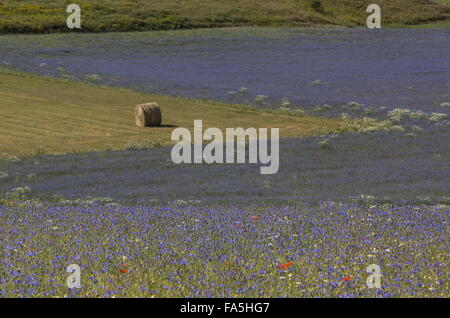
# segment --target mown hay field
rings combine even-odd
[[[338,129],[344,125],[344,120],[309,117],[300,117],[255,110],[241,106],[231,106],[215,102],[144,94],[117,88],[95,86],[72,82],[46,79],[9,72],[0,72],[0,117],[2,121],[0,127],[0,156],[21,156],[41,154],[57,154],[87,151],[125,149],[131,144],[138,144],[144,146],[162,146],[172,144],[171,133],[175,127],[185,127],[192,130],[194,119],[202,119],[205,127],[216,127],[222,130],[229,127],[280,128],[281,137],[305,136],[323,133]],[[146,102],[157,102],[161,107],[163,114],[162,127],[142,128],[135,126],[134,111],[135,105]]]

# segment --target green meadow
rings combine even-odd
[[[82,8],[82,32],[140,31],[239,26],[317,26],[321,25],[332,26],[364,26],[367,18],[366,8],[371,2],[360,0],[267,0],[263,1],[251,0],[202,0],[190,1],[168,0],[134,0],[130,1],[118,0],[80,0],[75,2]],[[14,0],[1,0],[0,5],[0,33],[39,33],[68,32],[66,25],[66,7],[74,1],[60,0],[51,1],[41,0],[22,1]],[[424,1],[420,0],[378,0],[377,4],[382,7],[383,26],[405,26],[435,23],[445,27],[450,19],[449,0]]]

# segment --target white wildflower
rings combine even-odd
[[[288,98],[283,98],[282,101],[282,108],[287,108],[289,109],[291,105],[291,104]]]
[[[297,108],[296,110],[295,108],[295,113],[298,115],[305,115],[305,111],[303,109],[299,108]]]
[[[430,116],[424,112],[420,110],[416,111],[412,111],[409,115],[410,118],[415,119],[426,119]]]
[[[326,139],[319,142],[319,147],[323,149],[328,148],[329,148],[330,144],[330,140],[328,139]]]
[[[99,75],[95,74],[92,74],[88,75],[84,78],[88,81],[92,81],[94,82],[96,81],[100,81],[101,79],[101,77]]]
[[[248,90],[246,87],[242,87],[239,89],[239,93],[244,94],[245,94],[249,91]]]
[[[395,123],[399,123],[403,118],[410,115],[411,114],[411,110],[407,109],[403,109],[397,108],[393,110],[388,112],[387,115],[391,121]]]
[[[437,121],[442,120],[447,118],[447,114],[441,113],[432,113],[430,117],[429,118],[430,121]]]
[[[316,106],[313,110],[314,111],[319,112],[323,110],[324,109],[320,106]]]
[[[257,95],[255,99],[255,102],[258,103],[262,103],[266,101],[269,97],[270,96],[264,95]]]
[[[393,126],[392,125],[390,129],[391,131],[395,131],[402,132],[406,130],[400,125],[394,125]]]

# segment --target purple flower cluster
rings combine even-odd
[[[450,213],[449,207],[401,206],[379,205],[365,208],[357,205],[326,202],[318,206],[310,206],[277,208],[268,206],[234,205],[172,205],[153,207],[107,207],[98,205],[65,207],[51,206],[37,207],[32,205],[17,207],[0,206],[0,226],[3,248],[1,261],[3,270],[0,291],[2,297],[58,296],[63,297],[149,297],[153,295],[159,297],[235,297],[243,296],[252,297],[357,297],[426,296],[445,297],[449,296],[448,276],[448,224]],[[81,289],[69,290],[66,285],[66,267],[72,263],[81,266]],[[366,267],[372,264],[378,264],[382,270],[382,289],[368,289]]]
[[[368,30],[364,28],[350,29],[313,29],[291,28],[276,29],[258,28],[229,29],[142,33],[94,34],[77,34],[0,37],[0,57],[10,63],[11,67],[46,75],[59,76],[63,75],[83,80],[94,77],[102,83],[132,88],[147,92],[248,104],[260,107],[281,107],[283,98],[287,98],[294,107],[298,105],[311,109],[319,105],[328,104],[332,106],[328,114],[339,114],[343,111],[339,106],[354,101],[374,108],[385,107],[389,109],[404,107],[431,112],[436,111],[449,113],[440,104],[449,102],[450,54],[448,48],[448,32],[444,29],[423,29],[419,30],[395,29]],[[263,103],[254,103],[257,95],[270,97]]]
[[[450,195],[449,184],[450,175],[449,166],[450,150],[448,146],[448,131],[440,129],[435,129],[414,138],[405,137],[403,133],[346,134],[330,138],[329,149],[321,149],[318,144],[322,137],[282,140],[280,147],[280,171],[272,176],[260,176],[258,165],[244,164],[223,165],[191,164],[176,165],[171,161],[170,148],[151,149],[147,150],[74,154],[65,156],[45,156],[26,159],[16,162],[0,161],[0,171],[6,172],[8,176],[0,179],[0,192],[7,193],[18,187],[28,186],[31,190],[30,196],[53,201],[55,195],[70,199],[93,197],[108,197],[127,204],[163,202],[178,200],[191,200],[237,202],[278,202],[282,204],[289,201],[317,202],[329,200],[345,201],[362,195],[375,197],[375,201],[392,202],[410,201],[429,203],[448,203]]]

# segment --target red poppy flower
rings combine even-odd
[[[128,271],[128,264],[126,263],[124,263],[121,265],[122,269],[120,269],[120,273],[127,273]]]
[[[257,221],[258,219],[258,217],[254,216],[255,217],[251,217],[252,222],[253,221]]]
[[[352,278],[353,277],[349,275],[349,276],[343,278],[343,281],[347,282],[351,280]]]
[[[290,262],[284,263],[279,265],[278,268],[281,269],[285,270],[293,265],[293,262],[289,261]]]

